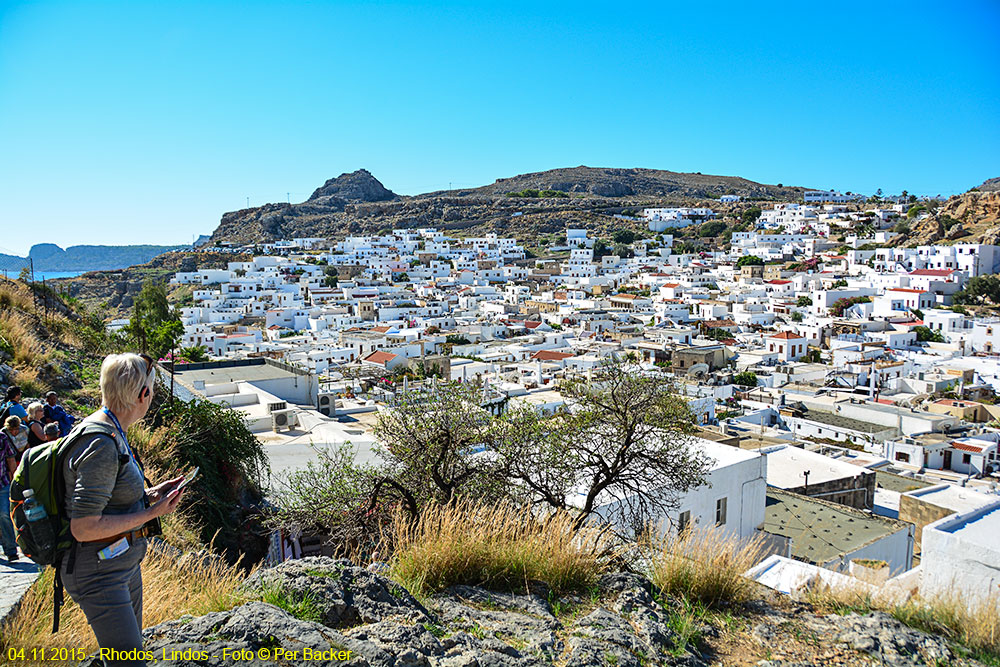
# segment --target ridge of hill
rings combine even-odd
[[[224,213],[211,242],[245,244],[297,237],[333,237],[392,229],[432,226],[448,230],[462,229],[474,233],[493,231],[512,233],[512,214],[518,212],[533,215],[517,222],[521,232],[531,234],[565,228],[569,223],[585,225],[592,215],[617,213],[630,208],[664,205],[695,205],[731,193],[750,199],[800,198],[804,188],[762,184],[742,178],[644,169],[595,168],[580,166],[513,176],[478,188],[431,192],[412,196],[395,195],[364,169],[329,180],[302,204],[275,203]],[[534,196],[533,190],[559,192],[557,196]]]
[[[65,249],[53,243],[41,243],[31,247],[27,257],[21,257],[16,255],[0,254],[0,267],[9,271],[19,271],[32,260],[35,271],[67,271],[114,270],[147,262],[163,253],[178,250],[184,246],[138,245],[118,246],[96,245],[84,245],[70,246]]]
[[[898,239],[896,245],[915,245],[964,243],[1000,245],[1000,179],[990,179],[983,186],[996,182],[996,189],[982,187],[951,197],[934,209],[931,215],[911,224],[909,232]]]

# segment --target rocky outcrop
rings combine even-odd
[[[274,203],[224,214],[211,239],[215,242],[251,243],[303,236],[334,237],[358,233],[375,233],[389,229],[435,226],[447,230],[463,229],[475,233],[496,232],[524,236],[564,229],[567,224],[587,226],[592,215],[618,213],[623,209],[666,204],[694,205],[728,193],[757,198],[800,199],[803,188],[759,184],[742,178],[642,169],[593,168],[584,166],[520,175],[477,188],[439,191],[407,197],[395,195],[364,169],[329,180],[301,204]],[[507,196],[526,189],[559,190],[572,196],[539,200]],[[624,222],[607,217],[620,229]],[[515,221],[511,216],[514,212],[524,214]]]
[[[143,631],[150,665],[264,665],[285,664],[440,667],[541,667],[545,665],[630,667],[727,664],[727,641],[737,644],[738,663],[782,667],[822,664],[827,667],[879,664],[898,667],[932,664],[975,665],[955,655],[944,639],[913,630],[884,614],[819,617],[809,607],[776,607],[761,601],[733,622],[747,627],[743,635],[728,635],[708,624],[682,630],[677,621],[687,613],[680,601],[657,599],[645,577],[625,573],[603,576],[588,597],[554,595],[542,582],[530,582],[528,593],[496,593],[479,587],[457,586],[421,602],[390,580],[342,560],[307,558],[255,573],[244,585],[246,595],[276,602],[251,601],[233,609],[170,621]],[[83,663],[96,667],[96,659]]]
[[[397,195],[383,186],[367,169],[360,169],[354,172],[342,174],[325,182],[323,186],[317,188],[309,198],[310,202],[332,197],[347,202],[375,202],[395,199]]]

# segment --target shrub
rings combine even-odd
[[[752,388],[758,386],[758,379],[756,374],[752,371],[745,371],[737,374],[734,377],[734,382],[735,384]]]
[[[386,537],[386,542],[392,544],[395,552],[390,564],[392,576],[414,595],[423,596],[457,584],[477,585],[500,590],[524,590],[530,581],[539,580],[548,584],[555,593],[588,590],[607,569],[614,554],[610,531],[593,523],[574,530],[576,517],[566,512],[558,512],[542,517],[536,516],[530,508],[504,504],[483,507],[465,499],[447,505],[433,505],[424,509],[418,521],[413,523],[403,512],[397,513]]]
[[[242,523],[244,512],[266,482],[269,475],[268,461],[261,444],[245,424],[240,412],[206,401],[167,401],[164,397],[170,393],[161,388],[156,391],[161,403],[147,424],[134,425],[129,432],[130,440],[146,463],[162,471],[168,476],[199,466],[201,476],[185,491],[186,498],[182,503],[201,527],[201,542],[208,543],[217,536],[218,545],[234,556],[238,552],[253,553],[252,535]]]
[[[759,536],[749,540],[741,540],[716,529],[689,528],[678,535],[672,534],[651,540],[653,554],[650,563],[650,580],[663,596],[676,596],[698,601],[711,607],[746,603],[753,595],[755,584],[742,574],[758,563],[763,555],[762,540]]]

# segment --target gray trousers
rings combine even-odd
[[[83,611],[100,647],[119,651],[142,650],[142,592],[141,563],[147,549],[146,540],[141,538],[135,541],[126,552],[111,560],[99,560],[96,553],[108,543],[88,544],[77,544],[73,573],[68,572],[68,554],[62,560],[62,576],[65,589]],[[145,660],[108,660],[106,665],[123,665],[145,667]]]

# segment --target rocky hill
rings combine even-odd
[[[991,179],[978,188],[950,198],[936,208],[930,216],[911,224],[910,233],[897,240],[897,245],[921,245],[933,243],[979,243],[1000,245],[1000,179]],[[992,182],[996,183],[996,189],[986,187]]]
[[[623,667],[737,665],[741,666],[780,667],[882,665],[892,667],[981,664],[959,655],[943,637],[913,630],[884,613],[823,616],[813,608],[764,593],[752,606],[700,621],[679,600],[658,598],[647,578],[629,573],[603,575],[587,596],[556,594],[542,582],[530,582],[523,594],[495,592],[476,586],[456,586],[420,601],[391,580],[345,561],[312,557],[257,571],[244,585],[247,604],[197,617],[187,616],[146,629],[143,634],[150,665],[318,665],[458,667],[598,666]],[[83,663],[91,667],[101,664],[95,657]]]
[[[128,246],[113,246],[91,245],[70,246],[65,249],[51,243],[43,243],[32,246],[27,258],[11,255],[0,254],[0,265],[9,270],[18,270],[28,264],[28,259],[33,261],[35,271],[66,271],[113,270],[144,263],[163,253],[178,250],[181,246],[136,245]]]
[[[246,261],[247,256],[206,252],[173,251],[161,254],[146,263],[110,271],[93,271],[76,278],[59,279],[51,282],[55,289],[79,300],[89,308],[96,309],[109,317],[126,316],[132,307],[134,299],[141,290],[143,282],[147,280],[166,281],[178,271],[193,271],[206,268],[225,268],[229,261]]]
[[[804,188],[766,185],[740,178],[654,170],[577,167],[514,176],[480,188],[433,192],[409,197],[395,195],[364,169],[329,180],[306,201],[298,204],[274,203],[224,214],[212,238],[213,242],[250,243],[296,237],[335,237],[358,233],[373,233],[391,229],[427,226],[478,233],[490,231],[530,234],[564,229],[568,223],[591,227],[599,218],[631,208],[672,204],[691,205],[713,201],[723,194],[737,194],[749,199],[799,199]],[[514,196],[527,190],[553,190],[564,196],[542,197]],[[523,213],[523,219],[512,220],[513,213]]]
[[[983,184],[979,185],[976,189],[983,191],[1000,191],[1000,176],[995,178],[987,179]]]

